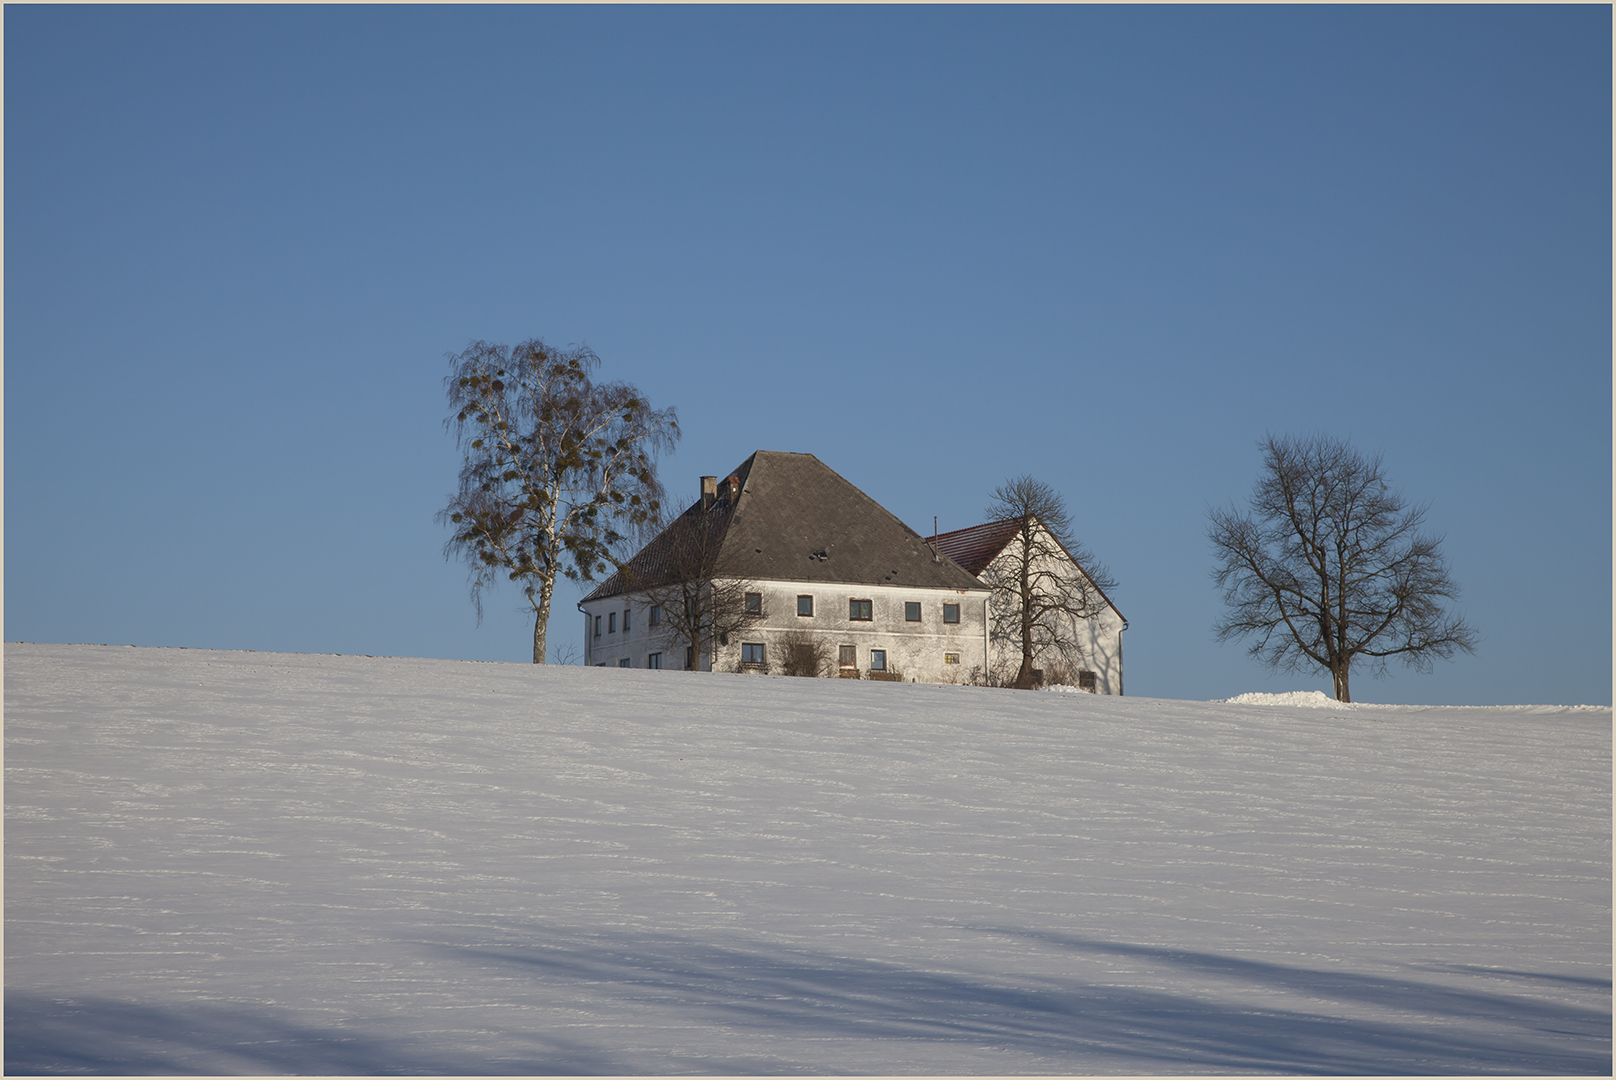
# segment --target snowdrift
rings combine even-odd
[[[1610,1074],[1611,718],[1609,709],[1313,708],[1304,703],[1200,703],[895,684],[417,660],[13,644],[6,648],[6,1068],[8,1072],[593,1073],[1113,1073],[1237,1072]]]

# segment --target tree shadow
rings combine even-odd
[[[564,1040],[533,1036],[528,1041],[541,1044],[525,1055],[442,1055],[397,1038],[335,1024],[323,1028],[293,1019],[288,1011],[269,1006],[187,1004],[156,1006],[96,997],[55,999],[9,991],[5,995],[5,1075],[470,1075],[612,1075],[624,1071],[605,1054]]]
[[[1171,990],[1101,984],[1072,977],[965,974],[753,942],[718,945],[701,938],[625,930],[572,930],[524,925],[469,939],[420,943],[428,969],[485,988],[542,1028],[556,1006],[587,996],[609,1036],[635,1017],[641,1045],[655,1044],[659,1022],[697,1036],[697,1057],[650,1047],[639,1051],[554,1038],[542,1030],[485,1030],[482,1048],[424,1049],[424,1039],[391,1039],[358,1018],[320,1026],[271,1007],[196,1005],[157,1007],[93,998],[61,1001],[12,992],[6,998],[7,1073],[616,1074],[655,1072],[749,1073],[894,1071],[892,1061],[936,1062],[957,1051],[960,1060],[1024,1062],[1023,1072],[1279,1072],[1309,1074],[1611,1074],[1611,1011],[1563,1004],[1528,994],[1488,993],[1420,981],[1297,967],[1198,952],[983,927],[965,929],[1030,941],[1051,949],[1157,964]],[[1252,1007],[1250,994],[1231,995],[1230,984],[1264,992],[1292,1007]],[[1475,974],[1552,981],[1564,976],[1483,969]],[[1610,983],[1583,978],[1570,991],[1605,996]],[[1381,1019],[1364,1019],[1365,1004]]]

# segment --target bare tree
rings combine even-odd
[[[1349,674],[1359,657],[1373,661],[1375,674],[1383,674],[1392,656],[1419,670],[1429,670],[1433,657],[1450,658],[1458,651],[1473,652],[1478,635],[1461,618],[1445,613],[1441,602],[1459,595],[1440,551],[1441,538],[1421,532],[1427,506],[1410,506],[1387,486],[1379,456],[1368,460],[1344,442],[1320,434],[1307,438],[1266,436],[1260,443],[1265,464],[1247,513],[1234,508],[1210,511],[1210,536],[1218,563],[1213,575],[1230,610],[1216,626],[1218,640],[1253,636],[1250,654],[1275,669],[1296,670],[1318,665],[1331,673],[1336,700],[1350,701]]]
[[[1015,536],[979,577],[992,591],[989,605],[991,638],[1019,658],[1015,672],[989,673],[989,682],[1026,689],[1033,686],[1034,665],[1042,656],[1076,669],[1084,658],[1087,622],[1109,608],[1104,592],[1116,583],[1096,558],[1073,539],[1070,516],[1060,495],[1047,485],[1026,474],[1004,482],[995,492],[986,513],[993,520],[1016,523]]]
[[[764,620],[760,592],[751,581],[737,574],[724,556],[723,543],[734,502],[728,497],[709,506],[704,499],[679,516],[662,518],[662,529],[638,558],[625,563],[620,573],[623,593],[638,593],[645,603],[659,607],[658,620],[666,636],[686,645],[686,669],[699,669],[703,655],[716,659],[718,646],[727,644],[729,636]]]
[[[779,635],[774,644],[779,653],[781,674],[788,676],[809,677],[827,677],[836,674],[836,664],[831,645],[822,637],[807,631],[798,629]]]
[[[465,455],[458,490],[438,517],[453,529],[444,554],[464,557],[471,565],[471,594],[481,620],[483,589],[503,577],[519,584],[534,614],[533,663],[544,664],[546,631],[556,576],[586,581],[605,569],[623,530],[639,529],[659,512],[662,490],[656,475],[656,454],[670,448],[680,435],[674,409],[655,410],[635,388],[625,383],[594,384],[589,376],[600,360],[587,346],[562,351],[533,338],[512,348],[478,341],[450,359],[452,371],[445,381],[451,414],[446,422]]]

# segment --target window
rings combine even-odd
[[[762,614],[762,598],[760,593],[752,592],[747,592],[744,597],[744,609],[747,614]]]
[[[946,624],[958,624],[960,621],[960,604],[949,604],[945,603],[943,606],[943,622]]]
[[[594,636],[597,637],[601,636],[601,617],[597,615],[594,618]]]
[[[764,645],[760,643],[743,643],[741,647],[742,651],[742,664],[762,665],[764,661]]]
[[[607,633],[616,633],[616,612],[612,612],[607,614]]]
[[[879,649],[872,649],[870,652],[870,671],[883,672],[886,670],[886,651]]]
[[[904,606],[905,612],[905,620],[908,622],[920,622],[922,605],[918,602],[906,602]]]
[[[1078,674],[1078,684],[1080,688],[1092,692],[1097,691],[1097,677],[1095,672],[1087,670],[1080,670]]]
[[[663,666],[662,661],[662,655],[659,651],[658,653],[649,654],[647,658],[647,668],[653,670],[661,670]]]
[[[662,608],[653,604],[649,611],[649,615],[648,622],[650,626],[657,626],[661,624]]]
[[[814,613],[814,599],[812,595],[799,595],[797,598],[797,615],[804,617],[812,617]]]
[[[960,663],[960,654],[956,652],[945,652],[943,661],[945,665]]]
[[[619,668],[631,668],[631,660],[628,658],[622,658],[618,663]]]
[[[631,609],[626,609],[623,613],[622,628],[625,633],[629,632],[630,626],[630,619]]]
[[[598,662],[593,666],[601,667],[605,667],[607,666],[606,662]]]
[[[838,651],[838,663],[840,668],[856,668],[856,647],[852,645],[840,645]]]
[[[719,637],[719,644],[722,646],[727,646],[729,642],[727,633],[721,633]]]
[[[850,600],[850,613],[849,617],[851,621],[871,621],[873,617],[872,612],[872,600]]]

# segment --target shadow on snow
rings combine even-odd
[[[1611,1011],[1409,980],[1288,966],[1196,952],[1008,930],[974,929],[1035,941],[1048,948],[1161,964],[1183,992],[1088,984],[1075,979],[945,973],[760,944],[728,948],[670,935],[526,929],[490,941],[426,944],[430,964],[502,973],[509,1004],[567,1000],[574,990],[591,998],[608,1018],[625,1007],[636,1017],[663,1016],[709,1032],[710,1057],[626,1059],[609,1046],[589,1046],[528,1031],[487,1031],[487,1050],[442,1054],[425,1038],[403,1041],[366,1032],[362,1019],[320,1028],[278,1009],[194,1004],[164,1007],[90,998],[62,1001],[7,993],[5,1065],[7,1073],[274,1072],[340,1074],[453,1073],[803,1072],[862,1071],[860,1043],[886,1072],[907,1047],[1011,1052],[1039,1072],[1275,1072],[1329,1074],[1611,1074]],[[1458,967],[1430,969],[1497,978],[1566,982],[1587,993],[1609,995],[1609,980]],[[1263,1008],[1221,1001],[1213,981],[1273,992],[1308,1008]],[[792,1058],[782,1039],[842,1040],[846,1047],[810,1061]],[[1376,1009],[1381,1020],[1347,1015],[1331,1003]]]

